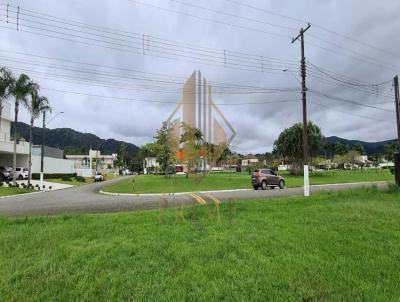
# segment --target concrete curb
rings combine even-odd
[[[238,192],[249,191],[253,191],[253,189],[232,189],[230,190],[219,190],[201,191],[187,192],[165,193],[136,193],[138,194],[130,193],[113,193],[100,190],[99,193],[104,195],[115,196],[128,196],[137,197],[166,196],[174,196],[187,195],[193,193],[207,194],[218,193]],[[363,182],[345,183],[327,184],[311,185],[310,188],[317,187],[328,186],[332,186],[355,185],[371,185],[385,183],[390,183],[387,181],[379,181],[375,182]],[[301,187],[293,187],[296,188],[303,188]]]
[[[186,195],[194,193],[206,194],[215,193],[235,192],[244,191],[252,191],[252,189],[236,189],[232,190],[220,190],[204,191],[186,192],[166,193],[136,193],[138,194],[130,193],[115,193],[107,192],[100,190],[99,193],[101,194],[113,196],[134,196],[138,197],[145,196],[149,197],[154,196],[173,196]]]

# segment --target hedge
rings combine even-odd
[[[55,173],[51,174],[49,173],[45,173],[44,175],[44,179],[64,178],[75,178],[77,175],[77,173],[69,173],[71,174],[65,173]],[[41,179],[40,178],[40,173],[33,173],[32,175],[32,179],[37,180]]]

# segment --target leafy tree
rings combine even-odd
[[[303,155],[303,126],[300,122],[291,127],[286,129],[281,133],[277,139],[274,144],[274,148],[279,155],[292,163],[292,173],[298,175],[302,173]],[[308,144],[310,160],[316,155],[321,146],[323,136],[319,127],[311,122],[308,122]]]
[[[362,155],[365,154],[365,149],[363,145],[359,144],[354,144],[356,145],[352,146],[351,150],[353,150],[359,152],[361,156]]]
[[[15,83],[15,79],[11,71],[4,67],[1,67],[0,70],[0,119],[1,121],[2,111],[4,106],[3,103],[6,100],[12,95],[12,88],[14,87]],[[1,134],[1,122],[0,124],[0,136]]]
[[[337,142],[334,147],[334,153],[339,155],[343,155],[347,153],[349,151],[349,147],[348,146],[343,144],[339,142]]]
[[[125,167],[126,155],[126,146],[123,142],[120,146],[119,150],[117,154],[117,159],[114,164],[114,165],[118,167]]]
[[[184,162],[186,163],[188,171],[187,178],[189,174],[195,167],[197,169],[200,165],[200,152],[199,152],[203,145],[203,136],[200,130],[182,122],[181,128],[182,126],[182,133],[180,141],[183,145],[182,150],[184,154]]]
[[[29,172],[28,181],[28,188],[30,185],[31,174],[32,160],[32,142],[33,144],[32,135],[32,130],[34,126],[34,121],[39,117],[42,112],[51,111],[51,107],[50,106],[47,98],[42,96],[39,96],[38,92],[36,89],[32,89],[30,93],[30,101],[28,105],[28,110],[31,116],[30,119],[29,140],[30,144],[29,157],[29,161],[28,174]]]
[[[389,144],[386,144],[384,147],[384,154],[388,162],[389,161],[393,161],[394,159],[395,154],[398,153],[399,147],[398,149],[398,144],[397,142],[393,142]]]
[[[323,147],[325,151],[329,153],[329,158],[332,159],[333,155],[334,157],[335,151],[335,144],[327,142],[326,142]]]
[[[167,175],[167,168],[175,163],[176,156],[175,156],[179,148],[179,138],[174,135],[173,123],[169,122],[164,122],[161,128],[157,130],[157,133],[155,137],[156,141],[156,159],[159,164],[160,162],[161,170]]]
[[[16,151],[17,129],[18,121],[19,105],[22,104],[26,107],[28,106],[28,102],[27,98],[29,94],[39,89],[39,85],[30,80],[28,76],[22,73],[15,82],[15,83],[11,88],[11,92],[15,100],[15,107],[14,130],[14,143],[13,166],[13,171],[16,172]],[[16,173],[13,173],[13,181],[15,184],[16,178]]]

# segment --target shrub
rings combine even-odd
[[[63,181],[72,181],[71,177],[69,176],[64,176],[60,179]]]
[[[14,186],[13,185],[12,183],[8,183],[8,185],[10,188]]]
[[[49,173],[45,173],[44,175],[44,179],[50,179],[59,178],[68,177],[73,178],[77,176],[77,174],[75,173],[55,173],[51,174]],[[37,180],[41,179],[40,178],[40,173],[33,173],[32,175],[32,179]]]
[[[86,179],[84,177],[80,176],[75,176],[76,181],[81,182],[86,182]]]

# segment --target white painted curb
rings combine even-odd
[[[99,193],[101,194],[113,196],[135,196],[139,197],[144,196],[174,196],[185,195],[193,193],[199,193],[203,194],[218,193],[230,192],[249,191],[254,191],[251,189],[235,189],[233,190],[222,190],[204,191],[186,192],[166,193],[136,193],[138,194],[130,193],[115,193],[107,192],[100,190]]]

